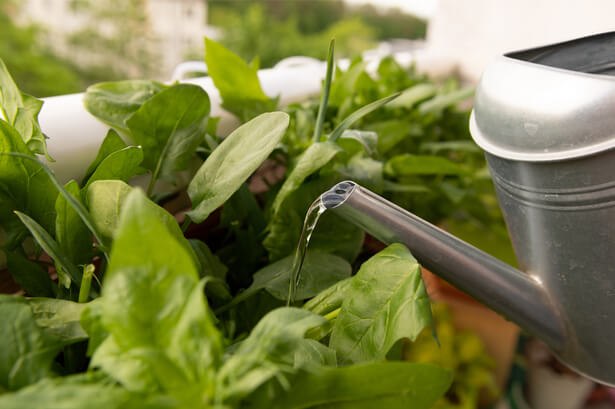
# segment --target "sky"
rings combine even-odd
[[[407,12],[424,18],[428,18],[434,14],[436,6],[437,0],[344,0],[350,4],[364,4],[368,3],[378,7],[388,8],[393,7],[397,7]]]

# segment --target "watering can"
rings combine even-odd
[[[474,109],[470,121],[470,131],[475,142],[483,149],[516,254],[520,271],[460,240],[353,182],[342,182],[323,195],[322,203],[333,212],[357,225],[384,243],[403,242],[423,266],[517,324],[528,332],[544,341],[562,362],[582,375],[609,386],[615,386],[615,31],[548,46],[506,54],[495,59],[484,72],[476,92]]]

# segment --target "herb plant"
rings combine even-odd
[[[84,98],[87,109],[112,127],[82,180],[61,185],[37,155],[46,153],[45,140],[36,120],[41,102],[18,91],[6,69],[0,73],[0,103],[5,121],[0,120],[0,225],[5,236],[1,244],[13,277],[27,295],[0,296],[0,351],[0,408],[78,408],[323,408],[428,408],[449,388],[452,374],[438,365],[399,361],[392,349],[404,339],[415,340],[424,328],[432,326],[430,306],[417,262],[406,248],[396,243],[359,263],[364,233],[328,214],[307,255],[294,306],[285,307],[295,235],[305,210],[303,206],[343,177],[357,178],[378,165],[377,138],[372,132],[349,129],[399,96],[395,92],[361,106],[338,107],[344,74],[333,83],[328,75],[315,125],[299,126],[310,110],[291,106],[290,113],[272,112],[278,103],[262,92],[255,70],[217,44],[206,39],[207,64],[227,108],[245,122],[226,138],[216,134],[208,96],[200,87],[184,84],[164,85],[148,81],[106,83],[91,87]],[[186,190],[192,206],[183,225],[163,207],[171,197],[156,192],[157,180],[181,184],[181,173],[190,175]],[[252,176],[267,158],[287,167],[286,177],[272,185],[267,193],[256,195],[248,187]],[[141,173],[150,176],[147,192],[126,183]],[[333,105],[340,120],[334,127],[328,119]],[[333,49],[329,54],[329,72],[333,67]]]

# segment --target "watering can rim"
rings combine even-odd
[[[494,58],[482,75],[475,97],[475,105],[470,118],[470,132],[475,142],[486,152],[505,159],[527,162],[547,162],[568,160],[596,154],[615,148],[615,115],[610,114],[615,111],[615,76],[559,67],[524,59],[527,53],[553,48],[578,45],[586,41],[611,41],[599,51],[606,55],[605,51],[615,50],[615,32],[609,32],[542,47],[509,53]]]

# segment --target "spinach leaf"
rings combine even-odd
[[[422,155],[403,154],[394,157],[387,162],[385,166],[385,170],[388,174],[397,176],[418,175],[463,175],[467,174],[467,170],[455,163],[443,157]]]
[[[337,351],[339,362],[347,364],[383,359],[396,341],[402,338],[415,339],[425,327],[433,325],[429,301],[421,276],[419,265],[406,248],[400,244],[393,244],[375,255],[363,264],[348,289],[339,314],[334,324],[329,346]]]
[[[331,254],[308,251],[305,257],[301,272],[301,278],[298,284],[295,299],[301,300],[313,297],[321,291],[331,286],[338,281],[351,276],[351,265],[342,258]],[[236,297],[228,307],[235,305],[247,299],[263,289],[279,300],[287,300],[291,273],[294,259],[294,255],[290,255],[261,269],[254,274],[251,286]]]
[[[399,97],[395,100],[390,102],[387,106],[388,109],[403,108],[411,108],[418,103],[435,95],[437,91],[435,85],[427,83],[420,83],[422,84],[417,84],[403,91]]]
[[[84,186],[85,184],[103,160],[111,154],[122,149],[127,147],[126,143],[122,139],[116,131],[110,128],[99,149],[95,158],[89,166],[83,178],[81,185]]]
[[[100,83],[89,87],[88,88],[84,97],[84,104],[87,110],[93,115],[108,125],[124,133],[128,133],[128,127],[126,122],[139,108],[142,104],[168,87],[158,82],[145,80],[130,80],[124,81]]]
[[[219,257],[214,254],[204,242],[196,239],[190,239],[188,240],[200,263],[201,268],[198,275],[202,278],[208,276],[225,280],[228,269],[220,260]]]
[[[209,214],[221,205],[238,189],[269,155],[280,141],[289,123],[289,118],[287,114],[280,112],[273,112],[260,115],[236,129],[221,143],[207,159],[198,171],[188,186],[188,193],[192,201],[193,209],[187,213],[190,218],[198,223],[206,219]]]
[[[306,178],[330,162],[337,153],[341,150],[338,145],[330,142],[317,142],[309,146],[298,158],[296,163],[292,169],[287,175],[283,184],[276,196],[272,206],[272,210],[274,214],[278,212],[285,199],[303,183]]]
[[[118,180],[101,180],[96,181],[89,185],[86,194],[86,201],[96,227],[105,238],[112,238],[117,227],[121,206],[125,198],[132,189],[128,184]]]
[[[456,104],[461,101],[469,98],[473,95],[475,90],[473,87],[470,87],[439,95],[438,95],[420,104],[418,108],[421,114],[440,114],[445,109]]]
[[[75,265],[87,264],[92,258],[93,247],[92,234],[83,222],[78,214],[70,205],[63,195],[58,195],[55,205],[57,215],[56,220],[56,239],[61,253]],[[78,184],[74,181],[70,181],[65,185],[65,189],[77,200],[81,203],[80,192]]]
[[[95,409],[129,409],[133,408],[148,409],[172,409],[177,407],[177,403],[171,399],[154,395],[154,396],[132,392],[120,386],[116,385],[97,375],[88,373],[58,378],[45,379],[33,385],[24,388],[14,393],[0,394],[0,406],[4,409],[21,409],[26,408],[49,409],[80,409],[84,408]]]
[[[64,345],[63,341],[45,332],[36,324],[33,312],[25,298],[17,296],[0,295],[0,334],[0,346],[3,356],[0,360],[0,386],[9,390],[15,390],[38,381],[53,374],[51,367],[52,361]]]
[[[21,137],[13,127],[4,121],[0,120],[0,223],[8,234],[23,230],[23,226],[12,211],[18,210],[29,215],[48,231],[54,234],[56,211],[50,204],[55,203],[57,193],[50,178],[35,163],[16,156],[5,155],[2,153],[19,153],[33,156]]]
[[[207,119],[210,112],[210,102],[207,93],[199,86],[188,84],[179,84],[162,91],[145,102],[126,122],[131,134],[132,141],[140,145],[143,150],[143,166],[153,172],[149,192],[150,194],[154,182],[160,177],[167,180],[172,180],[172,172],[186,169],[197,148],[204,139],[206,131]]]
[[[71,282],[79,286],[81,283],[81,278],[82,274],[69,258],[65,255],[59,245],[44,228],[26,214],[16,211],[16,214],[30,232],[35,240],[46,253],[53,259],[56,264],[61,283],[67,288],[70,286]]]
[[[29,95],[21,93],[8,71],[3,61],[0,58],[0,108],[4,117],[9,124],[14,126],[23,139],[30,152],[38,154],[44,154],[48,160],[53,161],[48,154],[45,139],[48,139],[41,131],[38,121],[38,115],[42,106],[43,102]]]
[[[349,277],[338,282],[324,290],[304,304],[303,308],[320,315],[325,315],[341,307],[343,300],[346,298],[348,290],[352,282],[353,278]]]
[[[379,362],[340,368],[328,368],[319,373],[302,372],[288,380],[292,387],[286,388],[273,382],[260,389],[246,400],[246,407],[252,409],[262,408],[275,409],[364,409],[378,408],[398,409],[429,409],[451,384],[451,374],[439,366],[404,362]]]
[[[295,308],[282,307],[272,311],[263,317],[252,331],[250,335],[223,364],[218,373],[218,387],[221,400],[229,403],[243,398],[267,381],[286,372],[292,371],[295,366],[295,352],[301,344],[314,344],[309,340],[305,340],[304,335],[309,329],[327,324],[326,319],[308,311]]]
[[[84,340],[88,338],[80,323],[80,317],[87,305],[66,300],[47,298],[26,298],[27,302],[30,306],[32,310],[34,319],[41,330],[46,334],[61,340],[66,344]]]
[[[137,188],[126,197],[122,208],[103,289],[101,313],[102,323],[110,335],[96,350],[92,359],[92,365],[101,369],[131,390],[168,393],[188,406],[213,396],[214,375],[222,353],[222,342],[204,298],[204,282],[198,283],[198,267],[189,244],[182,236],[176,223],[172,225],[161,217],[161,211]]]
[[[140,165],[143,159],[144,154],[142,148],[137,146],[129,146],[111,153],[102,160],[84,186],[86,191],[90,184],[98,180],[121,180],[127,182],[134,176],[142,172]]]
[[[262,113],[275,110],[278,102],[266,96],[261,87],[257,76],[258,68],[250,66],[239,57],[221,45],[205,37],[205,61],[210,75],[223,100],[222,107],[239,117],[241,123],[245,122]]]
[[[30,260],[18,252],[4,251],[6,257],[8,270],[15,281],[26,294],[33,296],[55,297],[57,287],[50,277],[47,270],[43,268],[37,263]]]

